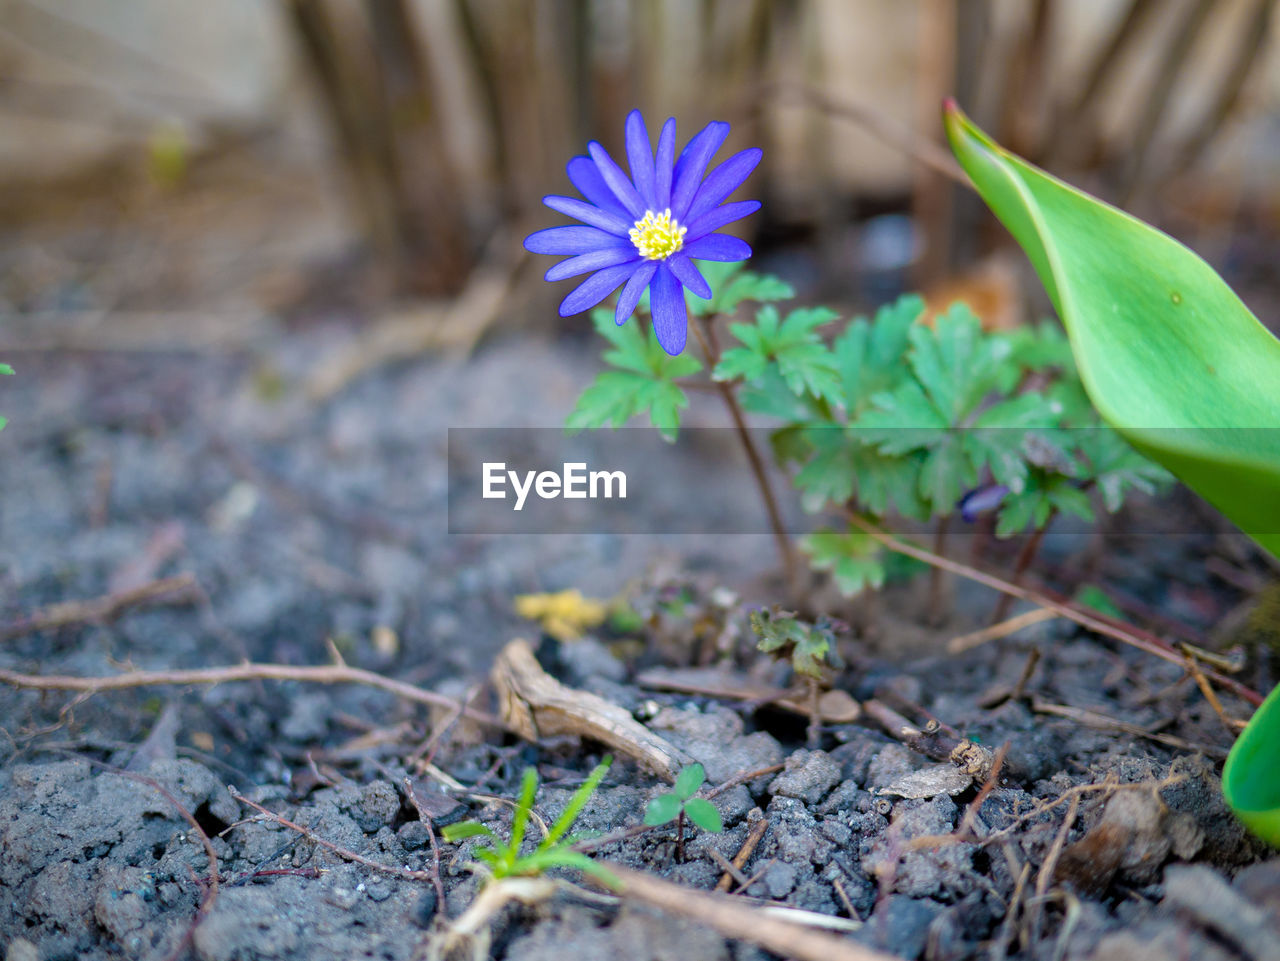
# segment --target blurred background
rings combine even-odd
[[[599,347],[583,317],[559,320],[554,305],[577,282],[543,283],[547,260],[523,254],[524,233],[562,220],[539,205],[542,194],[569,191],[563,165],[594,137],[617,151],[627,110],[679,118],[681,143],[712,118],[734,124],[725,152],[759,144],[766,159],[743,192],[766,206],[741,226],[757,250],[756,268],[784,275],[805,298],[859,311],[916,288],[940,304],[962,295],[990,325],[1012,325],[1047,309],[1022,257],[972,194],[958,184],[941,135],[940,102],[950,95],[1000,141],[1059,175],[1164,227],[1210,260],[1266,323],[1280,321],[1280,24],[1273,0],[218,0],[0,0],[0,358],[18,370],[0,384],[0,572],[0,616],[72,597],[93,597],[179,571],[193,571],[218,623],[194,629],[257,658],[322,660],[321,636],[348,637],[378,665],[407,648],[465,661],[503,641],[512,593],[575,586],[607,596],[651,557],[645,538],[472,538],[444,536],[446,426],[558,426],[599,368]],[[767,537],[675,544],[681,562],[726,576],[772,567]],[[109,657],[170,651],[171,633],[103,636]],[[708,490],[758,511],[750,483],[734,495],[722,470]],[[696,397],[689,423],[723,424],[713,398]]]
[[[216,339],[271,318],[376,321],[394,306],[468,295],[469,324],[434,337],[470,343],[480,330],[548,323],[557,294],[537,281],[545,265],[525,264],[518,243],[524,231],[558,221],[538,203],[542,194],[567,190],[563,164],[594,138],[617,149],[626,110],[639,105],[651,119],[678,116],[682,141],[712,118],[735,124],[731,145],[761,144],[766,160],[748,188],[767,205],[750,224],[759,253],[807,294],[865,304],[909,287],[933,288],[967,278],[990,297],[1010,296],[1004,239],[970,196],[946,177],[938,104],[949,94],[1000,141],[1051,170],[1171,229],[1240,283],[1268,286],[1280,196],[1280,31],[1272,0],[248,0],[5,0],[0,5],[0,305],[9,348],[48,342],[79,311],[169,311],[168,336]]]

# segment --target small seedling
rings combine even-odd
[[[829,665],[841,667],[834,643],[837,624],[828,617],[820,617],[813,625],[800,621],[793,613],[774,609],[753,611],[750,615],[751,626],[758,639],[757,648],[762,652],[771,654],[778,659],[789,658],[794,671],[805,678],[808,685],[810,720],[808,731],[808,742],[811,747],[817,748],[820,723],[818,706],[819,690],[823,680],[823,668]]]
[[[525,770],[513,817],[509,839],[504,843],[491,828],[476,821],[467,821],[443,827],[441,832],[446,842],[455,843],[473,837],[485,837],[490,841],[473,852],[493,881],[511,877],[538,877],[553,867],[571,867],[592,875],[612,887],[618,886],[616,876],[571,846],[580,838],[566,835],[603,779],[612,761],[607,755],[575,792],[542,841],[529,854],[520,854],[538,786],[537,770],[530,768]]]
[[[723,829],[722,819],[714,805],[708,799],[693,797],[706,781],[703,765],[695,762],[681,770],[671,792],[658,795],[647,806],[644,818],[644,825],[657,826],[669,823],[674,819],[677,823],[677,860],[684,861],[684,826],[686,815],[693,824],[706,831],[719,834]]]
[[[0,363],[0,375],[14,375],[14,370],[9,364]],[[7,421],[3,416],[0,416],[0,429],[3,429]]]

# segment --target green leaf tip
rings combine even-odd
[[[1222,789],[1228,804],[1239,819],[1250,831],[1271,845],[1280,847],[1280,686],[1276,686],[1257,710],[1231,749],[1223,770]]]
[[[682,769],[676,780],[674,787],[674,794],[683,801],[694,795],[705,781],[705,772],[702,763],[695,762]]]

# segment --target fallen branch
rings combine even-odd
[[[1057,600],[1041,592],[1019,586],[966,564],[952,560],[894,537],[851,510],[845,510],[844,514],[853,524],[889,549],[1044,608],[1100,634],[1125,643],[1185,668],[1185,655],[1163,639],[1133,626],[1083,609],[1068,602]],[[1206,671],[1205,675],[1255,706],[1262,704],[1262,695],[1238,681],[1215,671]]]
[[[411,702],[457,710],[459,705],[453,698],[369,671],[341,664],[325,666],[297,666],[256,663],[244,663],[235,666],[165,671],[134,671],[112,676],[88,677],[65,675],[29,675],[0,668],[0,683],[24,689],[77,691],[89,695],[110,691],[161,685],[205,685],[260,680],[271,680],[326,684],[352,683],[375,687]],[[498,728],[506,728],[502,721],[490,714],[464,706],[461,713],[469,719]]]
[[[199,599],[198,585],[193,574],[185,573],[149,582],[140,586],[87,600],[77,600],[55,603],[0,628],[0,641],[12,639],[26,634],[84,624],[110,621],[129,608],[149,605],[187,603]]]

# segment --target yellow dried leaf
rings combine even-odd
[[[515,612],[521,617],[537,622],[545,632],[560,641],[570,641],[580,638],[586,630],[600,625],[606,617],[607,609],[605,603],[584,597],[576,588],[559,592],[523,595],[515,597]]]

